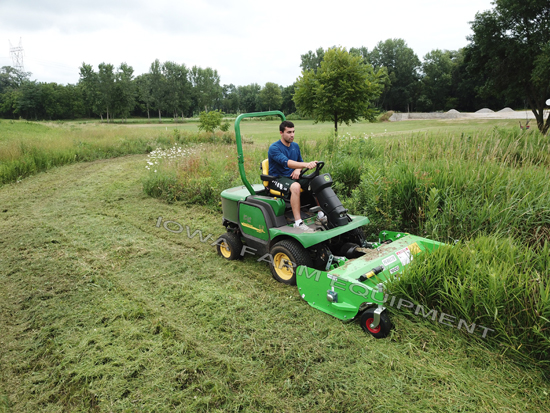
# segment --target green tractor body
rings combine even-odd
[[[293,227],[293,216],[287,201],[281,197],[274,195],[267,185],[259,184],[251,185],[246,178],[240,130],[240,121],[247,117],[278,116],[285,121],[284,115],[278,111],[241,114],[235,121],[239,171],[244,185],[224,190],[221,195],[223,214],[223,224],[228,231],[217,240],[218,253],[227,259],[238,259],[248,255],[254,255],[258,261],[267,261],[275,279],[286,284],[297,285],[301,297],[313,307],[344,321],[360,318],[362,328],[378,338],[385,337],[392,326],[384,306],[385,301],[384,286],[386,281],[399,275],[417,254],[430,252],[439,247],[441,243],[405,233],[383,231],[375,242],[366,242],[361,227],[369,223],[368,217],[349,215],[331,189],[332,180],[329,174],[320,174],[318,169],[310,177],[309,193],[302,193],[302,219],[314,232],[309,233]],[[329,223],[315,222],[318,210],[324,211]],[[268,181],[274,177],[265,176],[265,170],[261,181]]]

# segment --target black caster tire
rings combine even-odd
[[[371,307],[363,312],[360,318],[360,322],[361,326],[364,331],[370,333],[374,337],[378,339],[387,337],[392,327],[392,325],[388,314],[385,309],[380,315],[380,323],[376,328],[372,328],[371,324],[374,320],[374,311],[377,307]]]

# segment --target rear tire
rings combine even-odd
[[[219,255],[228,260],[234,260],[242,258],[241,253],[243,246],[243,244],[239,235],[233,232],[227,232],[219,237],[216,243],[216,248]]]
[[[279,282],[289,285],[296,285],[296,267],[303,265],[310,267],[312,266],[311,258],[303,246],[298,242],[292,239],[288,239],[279,242],[274,245],[270,251],[271,259],[271,263],[270,265],[273,277]]]
[[[378,339],[387,337],[392,327],[392,325],[388,314],[385,309],[380,315],[380,323],[375,329],[370,326],[374,319],[374,311],[377,307],[371,307],[363,312],[360,318],[360,324],[364,331],[370,333],[374,337]]]

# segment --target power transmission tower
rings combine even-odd
[[[19,46],[16,47],[12,46],[11,41],[9,42],[10,44],[10,54],[12,59],[13,65],[13,67],[21,72],[24,72],[23,55],[23,50],[21,38],[20,37]]]

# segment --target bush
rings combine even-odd
[[[286,119],[291,121],[294,120],[302,120],[302,117],[297,113],[293,113],[286,116]]]
[[[205,131],[211,133],[213,133],[215,129],[220,128],[223,118],[224,114],[219,110],[216,110],[207,112],[204,111],[200,112],[199,119],[199,125],[198,127],[199,131]]]

